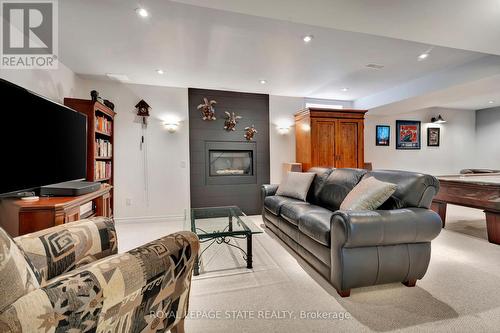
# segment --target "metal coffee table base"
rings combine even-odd
[[[243,259],[246,260],[248,269],[253,269],[252,239],[252,233],[247,233],[249,234],[239,236],[237,235],[225,236],[203,237],[200,240],[201,243],[205,243],[210,242],[206,248],[198,255],[197,255],[194,266],[194,275],[197,276],[199,275],[199,266],[203,253],[215,243],[220,244],[225,244],[232,247],[236,248],[243,253]],[[232,238],[242,239],[246,238],[247,250],[242,249],[234,240],[234,244],[231,243]]]

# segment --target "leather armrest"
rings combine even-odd
[[[332,243],[343,247],[356,247],[386,245],[429,242],[438,236],[441,230],[441,219],[435,212],[424,208],[404,208],[406,209],[365,211],[336,211],[332,217],[331,223]]]
[[[262,185],[262,197],[264,198],[268,196],[274,196],[277,191],[279,185],[277,184],[264,184],[266,185]]]

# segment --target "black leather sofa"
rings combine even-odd
[[[439,188],[439,181],[433,176],[410,172],[382,170],[369,171],[358,169],[336,169],[314,168],[308,171],[316,174],[308,193],[307,202],[282,196],[275,195],[278,185],[262,185],[263,205],[262,215],[266,226],[304,259],[333,285],[342,297],[349,297],[351,288],[396,282],[401,282],[408,286],[414,286],[417,279],[422,279],[426,272],[430,260],[431,242],[441,232],[441,221],[439,216],[429,209],[433,198]],[[388,182],[397,184],[397,191],[377,211],[342,211],[338,210],[345,197],[362,178],[370,176]]]

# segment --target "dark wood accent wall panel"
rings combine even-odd
[[[237,205],[248,215],[260,214],[261,208],[260,188],[262,184],[270,183],[269,129],[269,96],[264,94],[257,94],[189,88],[189,125],[190,147],[190,182],[191,208],[216,206]],[[206,172],[207,164],[206,147],[208,143],[213,142],[222,143],[227,142],[229,147],[236,142],[246,142],[244,135],[244,127],[255,125],[258,132],[255,136],[253,141],[256,145],[256,166],[254,171],[256,180],[250,184],[240,184],[212,185],[208,184]],[[218,101],[215,106],[217,119],[213,121],[202,120],[200,111],[196,109],[204,97]],[[235,131],[224,131],[224,111],[238,114],[244,118],[238,121]]]

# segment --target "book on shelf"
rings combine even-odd
[[[110,141],[109,140],[101,139],[96,139],[95,141],[96,157],[112,157],[112,145]]]
[[[112,133],[112,121],[111,121],[107,118],[103,116],[97,116],[96,114],[95,119],[95,126],[97,131],[105,133],[111,135]]]
[[[112,166],[111,162],[99,161],[95,161],[95,171],[94,178],[95,180],[106,179],[111,177],[112,170]]]
[[[89,202],[80,206],[80,217],[91,215],[94,213],[94,205],[92,201]]]

